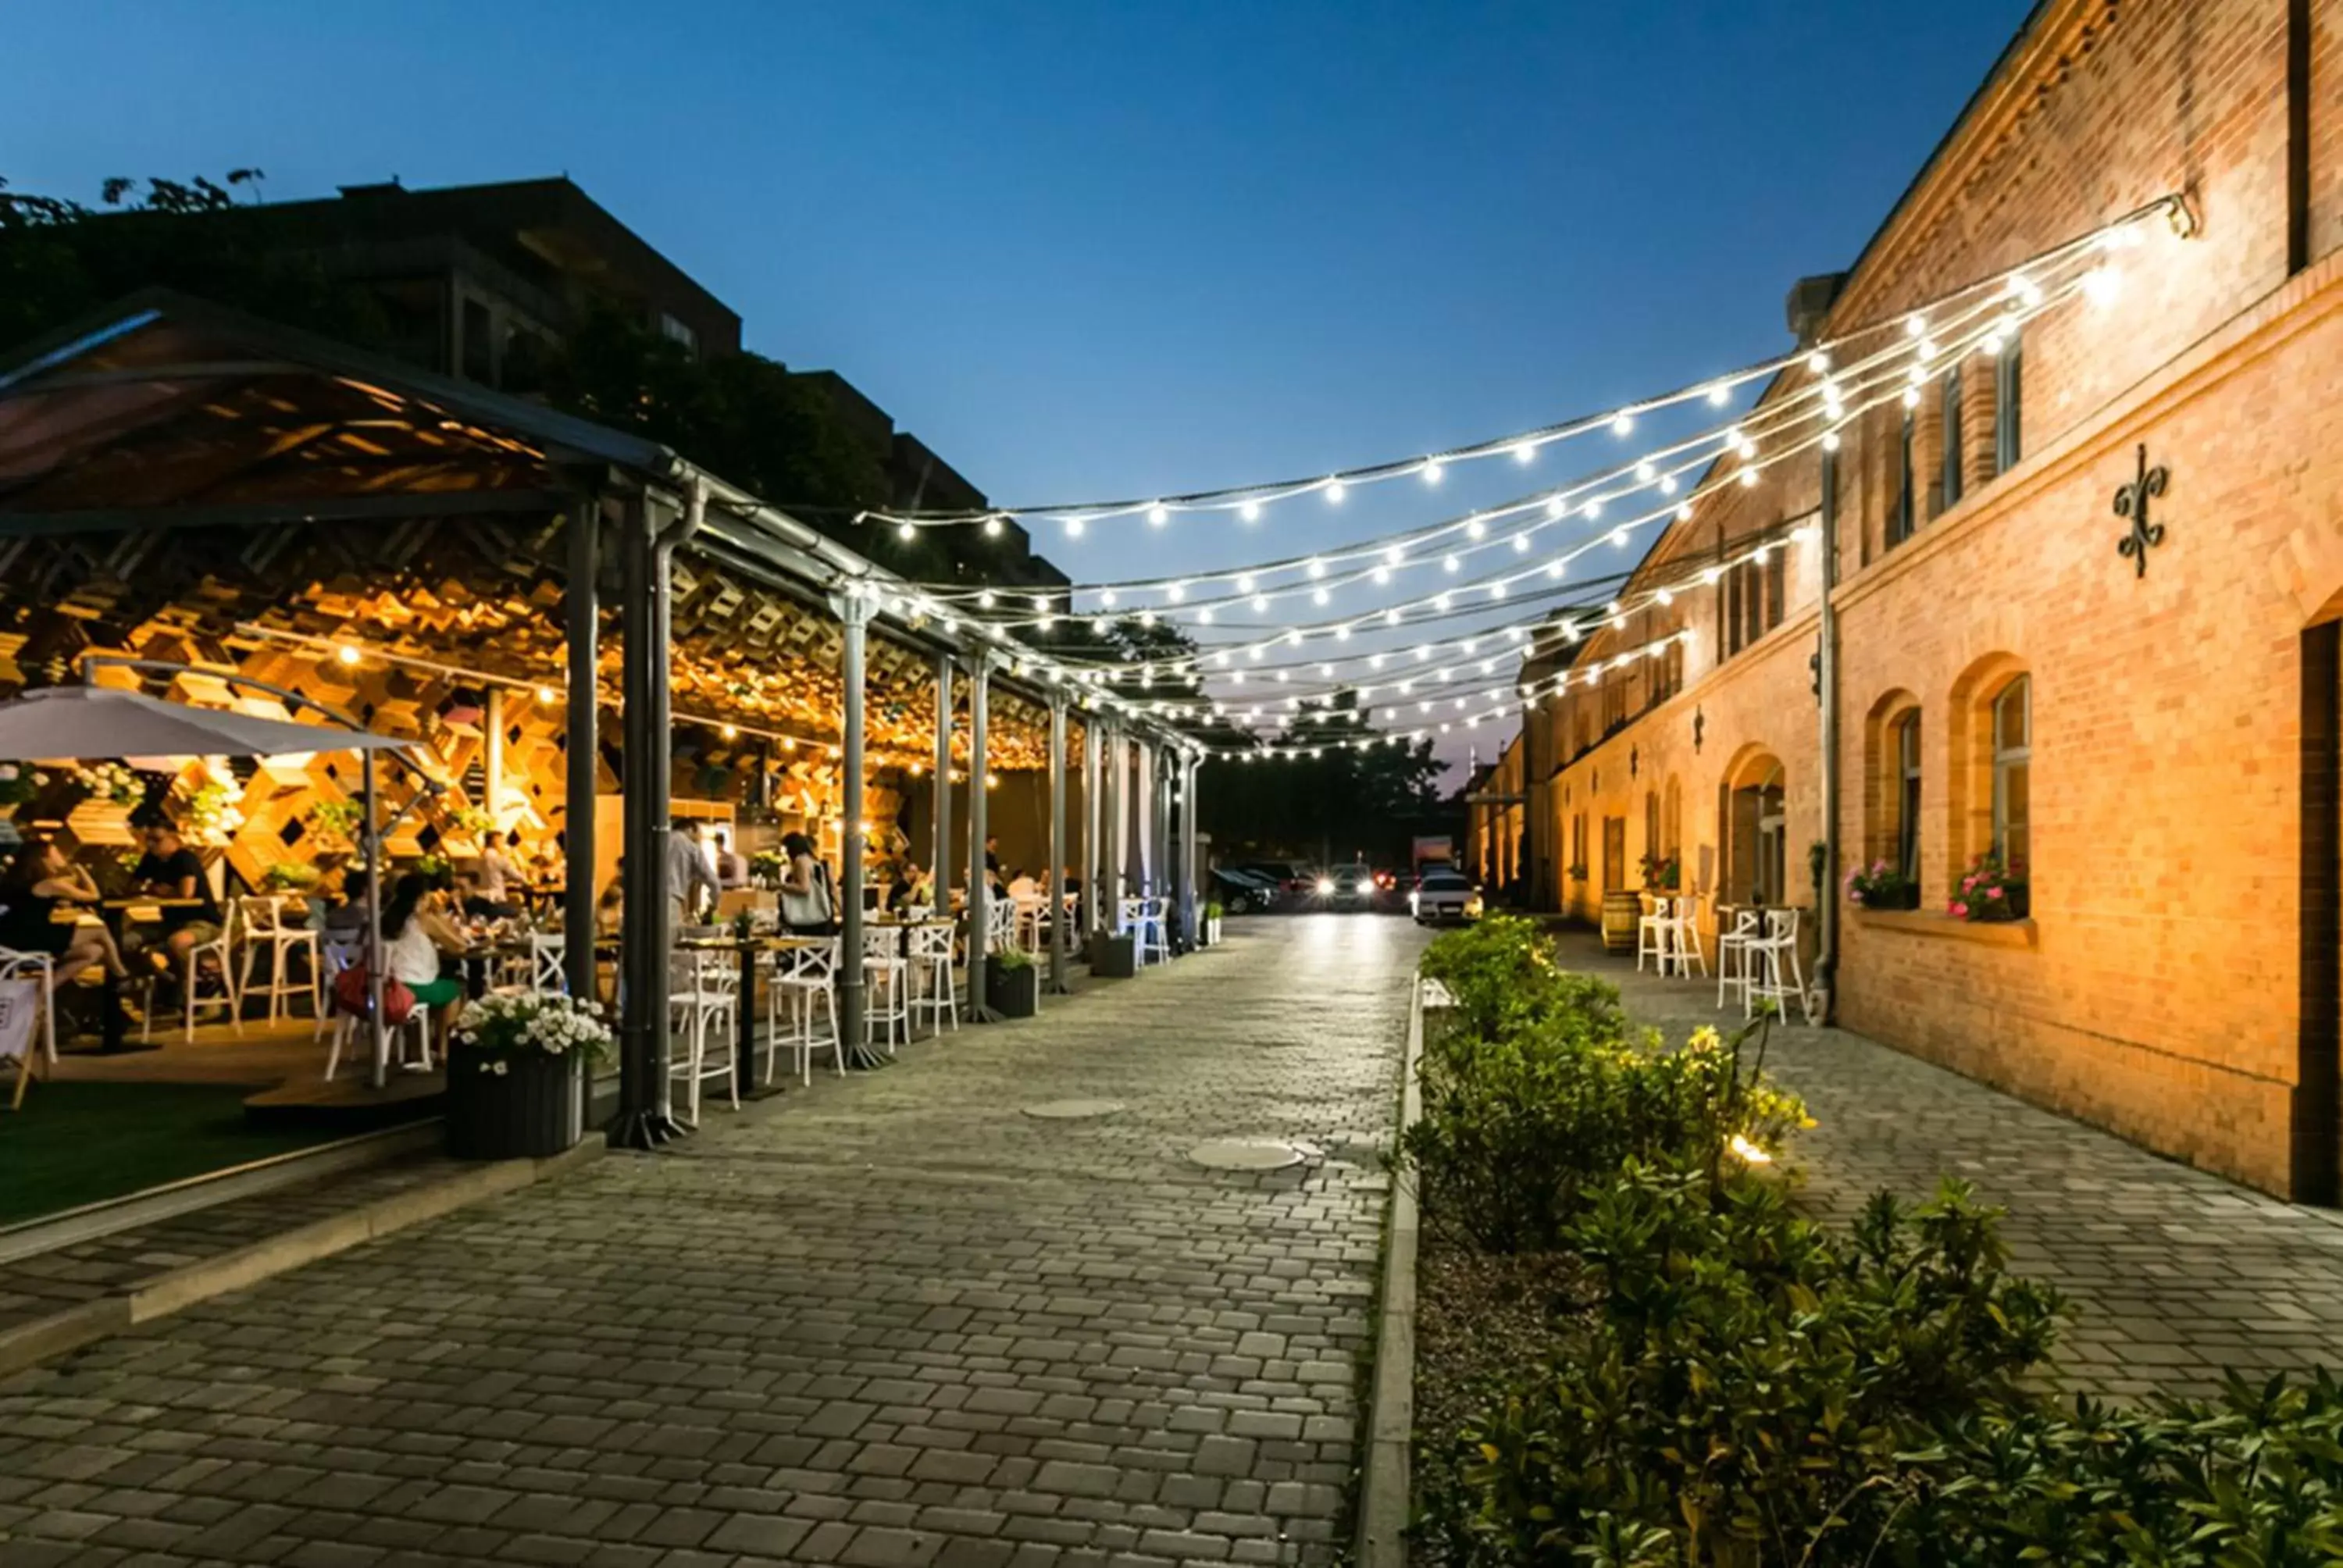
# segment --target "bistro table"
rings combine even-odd
[[[744,938],[728,933],[723,935],[679,938],[676,947],[687,950],[735,952],[739,961],[739,979],[735,1058],[735,1087],[743,1101],[781,1092],[778,1085],[768,1091],[759,1086],[756,1074],[756,1030],[759,1020],[758,991],[759,955],[819,948],[832,940],[822,935],[755,933]],[[778,1049],[778,1042],[769,1042],[768,1050]]]
[[[137,895],[100,900],[100,917],[114,939],[117,952],[126,953],[125,932],[134,914],[142,920],[158,919],[163,911],[204,908],[204,900]],[[122,982],[109,972],[105,976],[102,988],[103,1013],[99,1054],[118,1054],[162,1049],[150,1040],[133,1043],[126,1039]]]

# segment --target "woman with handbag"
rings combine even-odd
[[[464,996],[462,980],[442,974],[442,953],[461,957],[467,947],[459,931],[432,906],[433,879],[417,871],[399,876],[391,898],[381,911],[386,977],[407,987],[417,1003],[433,1010],[435,1037],[443,1030],[449,1009]]]
[[[803,833],[792,832],[783,837],[782,849],[787,862],[779,885],[780,922],[789,931],[803,934],[827,934],[834,928],[835,901],[831,895],[828,869],[814,857],[812,841]]]

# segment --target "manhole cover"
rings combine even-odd
[[[1302,1162],[1303,1152],[1291,1144],[1272,1140],[1213,1140],[1195,1146],[1188,1152],[1191,1161],[1206,1169],[1242,1171],[1268,1171],[1284,1169]]]
[[[1029,1117],[1048,1120],[1074,1120],[1100,1118],[1113,1114],[1124,1109],[1123,1101],[1101,1099],[1069,1099],[1030,1105],[1023,1108],[1023,1114]]]

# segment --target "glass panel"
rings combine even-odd
[[[2030,742],[2029,705],[2029,678],[2022,676],[2012,682],[1996,700],[1996,749],[1997,752],[2026,749]]]
[[[2003,826],[2005,864],[2013,874],[2024,874],[2029,863],[2030,839],[2028,822],[2029,813],[2030,768],[2024,761],[2006,765],[2001,770],[2003,785],[2000,815]]]

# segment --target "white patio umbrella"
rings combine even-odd
[[[89,684],[35,689],[0,704],[0,762],[93,758],[140,759],[218,756],[268,757],[332,750],[358,751],[364,766],[365,829],[361,843],[373,839],[377,818],[374,753],[403,753],[411,742],[338,725],[316,725],[168,701],[134,690]],[[369,848],[367,965],[375,1049],[372,1081],[380,1089],[386,1077],[387,1045],[381,1012],[380,870]],[[304,702],[298,695],[256,682],[244,682]],[[174,668],[139,661],[108,659],[133,668]]]
[[[377,751],[404,749],[410,742],[366,731],[301,723],[222,709],[197,708],[122,689],[80,685],[35,689],[0,704],[0,762],[58,759],[229,756],[263,757],[330,750]]]

